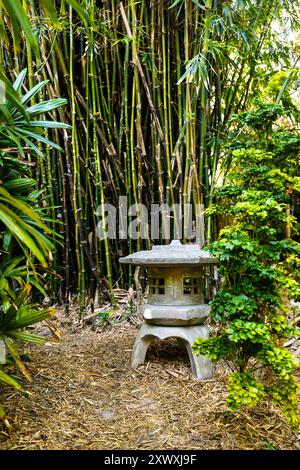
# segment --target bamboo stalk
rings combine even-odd
[[[88,13],[89,24],[82,20],[66,1],[56,2],[58,22],[55,26],[46,16],[40,2],[21,0],[28,18],[39,34],[41,61],[37,58],[28,38],[21,31],[20,46],[12,34],[11,21],[1,7],[0,14],[8,34],[0,37],[1,60],[13,78],[26,65],[29,74],[23,89],[33,88],[37,80],[49,79],[46,96],[66,96],[70,104],[57,112],[60,120],[72,124],[72,132],[47,130],[49,137],[62,142],[63,154],[40,145],[45,158],[38,158],[36,167],[31,172],[45,192],[44,205],[48,204],[47,213],[50,219],[61,218],[64,225],[59,230],[65,235],[65,247],[55,253],[53,271],[64,275],[63,288],[52,275],[51,285],[55,293],[59,292],[67,308],[71,296],[77,295],[82,312],[88,300],[104,299],[107,289],[111,293],[116,282],[128,286],[133,283],[132,271],[122,271],[118,263],[118,256],[152,245],[150,240],[137,239],[100,241],[97,237],[97,208],[102,204],[111,203],[117,206],[119,197],[126,195],[129,208],[133,203],[144,204],[191,204],[191,212],[194,217],[200,202],[207,207],[213,204],[216,179],[220,173],[224,174],[230,162],[225,146],[230,132],[232,114],[248,109],[254,94],[256,66],[262,59],[272,35],[272,22],[283,13],[281,1],[256,0],[250,8],[232,7],[231,3],[206,0],[199,5],[191,0],[167,3],[162,0],[140,1],[126,0],[78,1]],[[193,58],[198,58],[205,69],[181,81],[185,65],[187,69]],[[207,217],[205,239],[211,242],[217,235],[219,220]],[[166,212],[163,218],[161,235],[166,235],[167,227]],[[285,57],[286,63],[297,64],[297,58]],[[274,57],[274,71],[282,63]],[[286,83],[278,96],[279,101],[286,89]],[[185,224],[183,237],[187,239],[187,228]],[[225,15],[225,4],[230,16]],[[52,229],[57,224],[50,222]]]

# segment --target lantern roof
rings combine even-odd
[[[168,245],[155,245],[151,250],[145,251],[140,251],[119,259],[120,263],[136,265],[151,266],[162,266],[164,267],[177,265],[181,267],[185,266],[218,265],[218,260],[212,257],[208,251],[201,249],[199,245],[189,244],[184,245],[178,240],[174,240]]]

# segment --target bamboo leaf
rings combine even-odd
[[[10,110],[15,107],[21,114],[23,119],[28,120],[28,115],[27,117],[26,111],[21,101],[17,92],[13,87],[8,78],[5,70],[0,63],[0,80],[2,80],[5,85],[6,101],[5,105],[1,104],[0,110],[6,115],[9,122],[13,122]]]
[[[8,12],[11,20],[14,24],[14,28],[17,40],[19,40],[19,32],[16,33],[15,19],[16,17],[20,25],[24,31],[29,42],[35,54],[39,59],[39,55],[40,57],[38,43],[36,37],[33,32],[27,17],[25,10],[21,4],[20,0],[2,0],[3,5]]]
[[[53,110],[63,106],[67,104],[69,102],[65,99],[61,98],[57,98],[50,100],[42,102],[41,102],[30,107],[26,110],[28,115],[33,116],[37,116]]]
[[[18,382],[0,369],[0,381],[6,384],[11,386],[17,390],[18,391],[23,392],[24,390],[23,386]]]
[[[32,178],[19,178],[17,179],[11,179],[3,183],[3,188],[4,186],[6,190],[17,190],[23,192],[35,187],[36,186],[36,182],[37,181]]]
[[[38,128],[42,128],[61,129],[72,129],[72,126],[68,124],[55,121],[31,121],[27,122],[23,121],[18,121],[17,125],[19,126],[17,127],[23,127],[32,128],[30,127]]]
[[[0,35],[2,39],[6,45],[9,43],[9,39],[7,33],[6,27],[3,20],[2,15],[0,15]]]
[[[5,268],[4,274],[6,274],[14,269],[23,259],[24,258],[20,256],[13,258],[13,259]]]
[[[1,2],[5,9],[10,21],[10,31],[12,36],[14,47],[16,51],[19,50],[20,46],[20,31],[19,24],[15,15],[12,9],[9,1],[3,0]]]
[[[36,85],[31,89],[22,97],[21,98],[21,102],[23,105],[26,104],[40,92],[45,86],[49,81],[50,80],[44,80]]]
[[[28,310],[28,307],[19,309],[17,318],[13,318],[7,323],[5,323],[5,330],[6,334],[10,334],[12,331],[27,327],[34,324],[47,319],[51,318],[51,314],[49,311],[49,309],[37,311],[38,310]]]
[[[18,92],[20,91],[25,79],[27,73],[27,69],[23,69],[25,70],[22,70],[15,81],[13,85],[13,88]]]
[[[170,7],[169,5],[169,9],[171,9],[178,5],[179,3],[183,3],[185,1],[183,0],[175,0],[171,5]]]
[[[31,121],[27,122],[21,121],[22,122],[18,122],[18,126],[24,125],[25,126],[35,127],[44,128],[63,129],[72,129],[72,126],[68,124],[54,121]]]
[[[12,237],[12,233],[8,230],[6,230],[3,236],[3,249],[6,251],[8,251],[11,243]]]
[[[18,199],[17,200],[14,196],[13,198],[6,189],[0,186],[0,200],[8,202],[8,203],[25,214],[31,219],[35,221],[39,226],[40,227],[47,231],[48,231],[48,226],[44,225],[39,216],[33,211],[31,207]]]
[[[15,145],[19,152],[22,157],[25,158],[25,154],[20,141],[16,136],[11,130],[8,126],[7,128],[6,126],[5,133],[9,138],[11,142],[8,143],[11,145]],[[5,146],[7,146],[7,141],[6,144]],[[1,142],[0,140],[0,144],[1,146]],[[4,145],[4,142],[3,143]]]
[[[2,335],[2,337],[4,341],[8,351],[13,358],[16,364],[21,372],[28,381],[32,381],[31,376],[20,356],[19,352],[16,347],[13,340],[7,336],[6,335]]]
[[[20,341],[34,343],[40,345],[44,344],[45,343],[45,339],[42,337],[38,335],[33,334],[22,331],[10,331],[7,335],[12,338],[16,339]]]
[[[47,263],[42,252],[38,247],[33,239],[29,236],[28,232],[21,227],[26,224],[23,223],[20,218],[15,215],[15,214],[2,204],[0,204],[0,219],[3,224],[18,238],[23,246],[27,246],[30,250],[37,258],[41,262],[42,266],[46,267]]]
[[[50,0],[41,0],[41,3],[42,7],[47,14],[48,12],[48,14],[55,26],[59,25],[56,8],[52,1]]]
[[[205,6],[200,4],[201,3],[197,0],[192,0],[193,3],[199,8],[205,11],[206,11]]]
[[[30,233],[34,235],[35,235],[36,239],[38,239],[40,243],[43,242],[44,244],[45,250],[49,251],[48,252],[54,249],[55,249],[55,245],[50,241],[49,236],[48,234],[54,234],[58,237],[58,233],[57,235],[54,230],[48,229],[48,232],[47,236],[46,236],[38,230],[32,225],[30,227]]]
[[[91,23],[91,18],[88,13],[86,9],[83,8],[77,0],[67,0],[68,4],[77,12],[81,19],[88,22],[89,23]]]
[[[32,286],[29,284],[27,284],[23,286],[21,291],[16,298],[14,297],[7,310],[4,317],[3,316],[1,328],[6,331],[6,325],[15,318],[18,310],[21,305],[25,304],[32,289]]]
[[[41,284],[39,284],[41,283],[36,281],[31,277],[29,277],[28,282],[34,287],[45,297],[47,296],[47,294],[45,290]]]
[[[64,151],[63,150],[59,145],[39,134],[34,133],[24,129],[21,129],[17,132],[22,135],[24,134],[31,139],[33,139],[43,143],[47,145],[60,151]]]
[[[43,152],[29,139],[26,136],[19,133],[19,129],[18,131],[16,127],[14,133],[19,137],[19,141],[21,140],[31,149],[40,157],[43,158],[44,156]],[[22,149],[22,154],[24,159],[25,159],[25,155]]]

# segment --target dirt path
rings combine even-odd
[[[147,364],[136,371],[130,369],[130,357],[136,331],[135,327],[119,325],[108,331],[97,333],[88,329],[64,328],[63,340],[59,343],[49,341],[42,347],[34,347],[30,352],[32,360],[30,367],[34,380],[27,388],[32,394],[30,399],[23,398],[7,389],[5,399],[6,405],[12,424],[11,431],[0,429],[0,449],[273,449],[297,449],[294,435],[290,432],[277,411],[268,404],[250,412],[233,415],[228,412],[224,401],[226,389],[225,382],[226,370],[217,368],[213,381],[199,382],[191,377],[187,356],[184,350],[180,350],[175,340],[154,344],[149,350]]]

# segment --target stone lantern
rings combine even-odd
[[[217,265],[217,260],[211,257],[209,253],[200,249],[199,245],[184,245],[176,240],[169,245],[154,246],[151,251],[141,251],[120,259],[121,263],[144,266],[147,270],[148,286],[148,298],[141,308],[143,316],[145,322],[141,328],[136,339],[132,356],[132,367],[135,368],[139,365],[144,363],[148,346],[154,338],[165,339],[169,337],[175,337],[186,346],[190,360],[193,374],[200,379],[209,379],[212,375],[212,363],[208,358],[201,356],[194,356],[192,352],[192,345],[197,338],[201,337],[206,339],[209,335],[209,328],[203,324],[210,312],[210,308],[204,299],[204,266]]]

